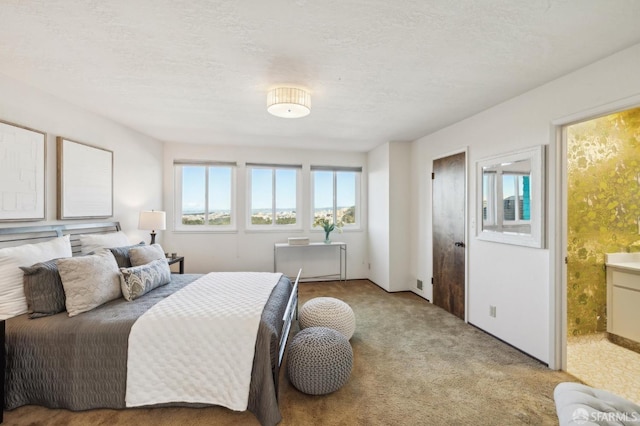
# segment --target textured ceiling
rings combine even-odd
[[[629,46],[640,42],[640,0],[269,0],[208,1],[204,0],[1,0],[0,5],[0,72],[163,141],[332,149],[364,151],[391,140],[413,140]],[[268,114],[265,107],[267,90],[283,84],[306,88],[312,92],[312,113],[303,119],[281,119]]]

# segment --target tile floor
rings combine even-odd
[[[604,333],[583,336],[572,336],[567,339],[567,372],[579,379],[589,386],[604,389],[640,404],[640,354],[612,343],[607,339]]]

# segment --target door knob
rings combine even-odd
[[[464,242],[456,242],[453,244],[457,247],[465,247],[465,246]]]

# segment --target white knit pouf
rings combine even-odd
[[[355,329],[355,316],[350,306],[346,303],[338,299],[330,297],[319,297],[309,300],[304,304],[299,313],[299,323],[301,329],[312,327],[326,327],[337,331],[344,335],[348,340],[353,336]]]

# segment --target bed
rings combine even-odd
[[[132,328],[143,314],[167,303],[167,299],[202,284],[203,274],[171,274],[170,282],[152,290],[132,301],[118,298],[70,318],[66,311],[33,320],[27,313],[6,320],[6,375],[4,406],[8,410],[29,404],[74,410],[86,410],[96,408],[127,408],[127,367],[130,335],[133,336]],[[278,378],[291,324],[297,314],[297,294],[299,275],[293,283],[285,276],[280,277],[270,293],[260,316],[252,363],[247,407],[263,425],[277,424],[281,419],[278,403]],[[118,222],[92,224],[55,225],[35,227],[0,228],[0,247],[45,241],[68,234],[74,256],[81,253],[78,235],[110,233],[120,231]],[[206,402],[175,400],[156,405],[211,405]]]

